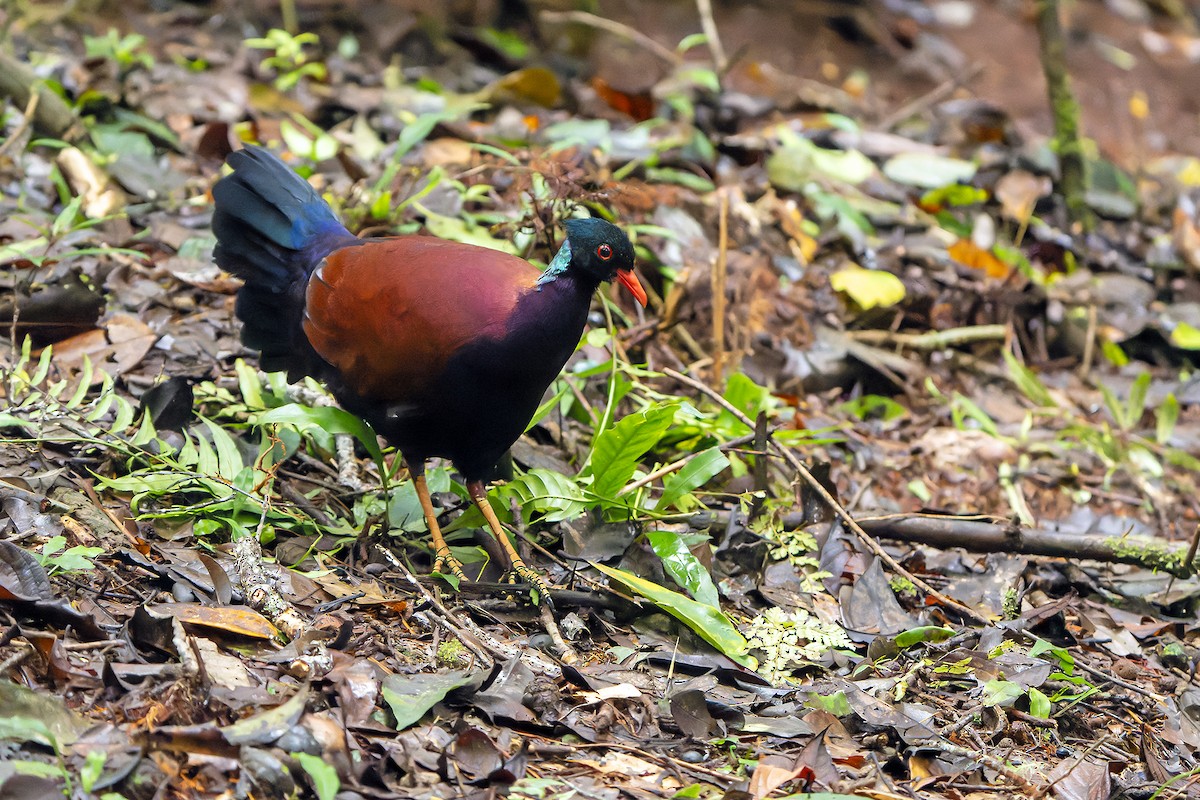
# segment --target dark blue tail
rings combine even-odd
[[[213,258],[220,267],[246,281],[237,296],[236,313],[243,323],[242,342],[261,352],[261,366],[268,371],[286,369],[293,378],[313,372],[316,358],[301,329],[308,276],[330,252],[357,241],[312,187],[277,157],[261,147],[248,147],[227,157],[233,172],[213,186],[215,206],[212,225],[217,242]]]

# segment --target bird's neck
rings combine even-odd
[[[569,240],[566,240],[537,281],[539,287],[551,283],[568,274],[568,270],[571,260],[572,254]]]

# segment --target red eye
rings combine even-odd
[[[597,256],[603,261],[607,261],[611,259],[613,254],[612,249],[608,244],[601,244],[596,251]]]

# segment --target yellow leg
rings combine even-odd
[[[486,490],[482,481],[471,481],[466,484],[469,494],[484,516],[492,533],[505,551],[512,563],[513,572],[532,586],[547,601],[551,601],[549,588],[543,576],[525,563],[514,547],[500,523],[487,497]]]
[[[466,579],[461,562],[452,555],[446,543],[437,520],[437,516],[433,508],[429,491],[423,469],[419,472],[415,471],[410,467],[416,491],[433,544],[435,559],[433,566],[433,572],[444,572],[443,567],[451,574],[462,580]]]

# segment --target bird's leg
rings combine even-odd
[[[435,559],[432,571],[439,572],[447,571],[461,580],[466,579],[461,562],[452,555],[440,529],[432,503],[424,472],[424,465],[416,469],[410,464],[409,470],[413,477],[415,488],[433,544]]]
[[[501,525],[488,499],[484,482],[478,481],[468,481],[467,486],[469,494],[484,516],[492,533],[501,545],[510,559],[513,572],[532,586],[543,598],[550,599],[549,587],[542,575],[527,565],[518,553]]]

